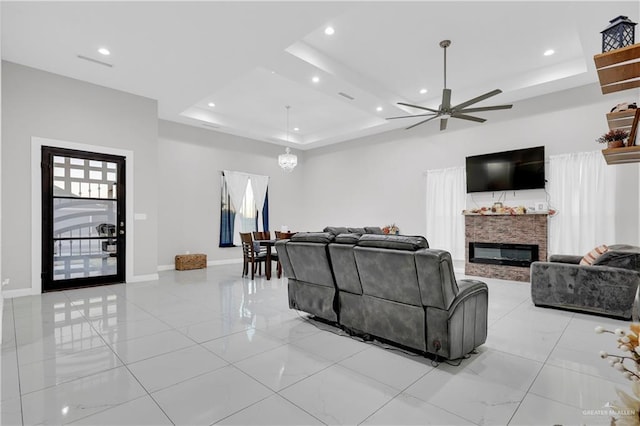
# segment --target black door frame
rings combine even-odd
[[[42,260],[41,265],[41,286],[42,292],[54,291],[67,289],[125,282],[126,264],[126,165],[126,158],[122,156],[42,145],[41,151],[42,234],[41,249]],[[53,255],[54,251],[53,228],[53,156],[60,156],[80,158],[87,160],[115,162],[117,175],[116,184],[117,198],[116,207],[116,221],[117,269],[116,274],[60,280],[53,280]]]

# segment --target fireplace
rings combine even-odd
[[[533,262],[539,260],[538,252],[540,247],[535,244],[521,244],[499,243],[475,242],[469,242],[469,263],[478,263],[527,267]]]
[[[494,215],[477,215],[465,215],[465,274],[469,276],[475,276],[527,282],[530,280],[530,269],[527,265],[536,260],[547,260],[547,237],[548,219],[546,214]],[[493,260],[484,260],[487,258],[492,259],[494,253],[478,253],[475,249],[473,255],[469,252],[471,242],[478,243],[491,243],[499,246],[506,243],[520,247],[526,245],[535,245],[539,250],[530,257],[521,258],[513,255],[518,261],[527,261],[524,265],[520,263],[516,265],[500,264]],[[510,253],[497,253],[504,257],[512,257]],[[477,259],[470,261],[474,257],[483,259],[484,263],[479,263]]]

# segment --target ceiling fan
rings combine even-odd
[[[416,105],[399,102],[397,104],[428,111],[428,114],[421,114],[404,116],[392,117],[387,118],[388,120],[393,119],[420,117],[430,117],[406,128],[407,130],[440,117],[440,130],[446,130],[448,118],[455,118],[473,121],[482,123],[487,120],[467,114],[470,113],[493,110],[510,109],[513,105],[502,105],[470,108],[466,108],[481,101],[502,93],[501,89],[496,89],[457,105],[451,106],[451,89],[448,89],[446,83],[446,50],[451,44],[451,40],[442,40],[439,44],[444,50],[444,85],[441,104],[437,110]]]

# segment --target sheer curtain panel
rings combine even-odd
[[[259,212],[258,217],[258,223],[262,223],[265,227],[264,214],[265,200],[267,195],[267,191],[269,180],[269,176],[254,175],[250,175],[250,179],[249,182],[252,187],[255,204],[255,209]],[[268,230],[268,223],[267,228],[263,228],[263,232],[264,231]]]
[[[559,212],[549,220],[549,254],[585,254],[600,244],[615,244],[615,204],[616,168],[607,165],[600,151],[594,151],[550,156],[548,183],[547,187],[550,197],[550,206]]]
[[[430,247],[450,251],[453,260],[464,260],[465,256],[464,239],[464,217],[462,213],[466,206],[466,176],[464,167],[456,167],[427,171],[426,208],[426,236]]]
[[[263,230],[268,230],[268,211],[267,193],[269,180],[268,176],[257,175],[243,172],[224,170],[221,202],[221,216],[220,247],[226,247],[241,244],[238,232],[250,232],[259,230],[259,223],[263,222]]]

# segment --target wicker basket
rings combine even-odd
[[[206,268],[207,264],[207,258],[206,254],[186,254],[182,255],[175,255],[175,270],[188,270]]]

